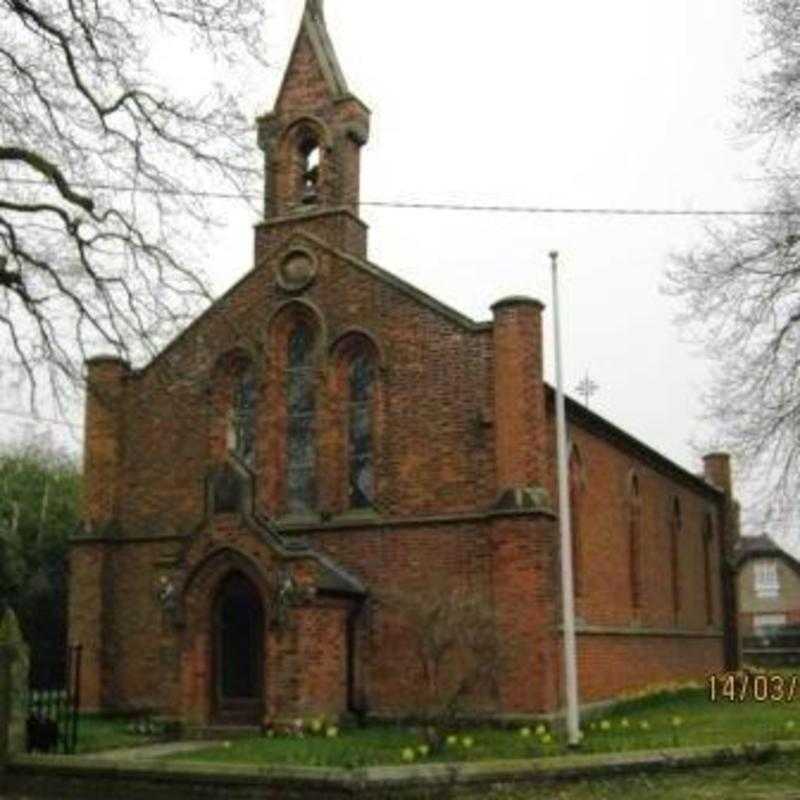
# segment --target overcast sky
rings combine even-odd
[[[567,207],[660,208],[744,208],[757,203],[757,155],[734,136],[736,105],[757,41],[741,0],[560,0],[556,3],[495,0],[490,4],[460,0],[405,0],[401,3],[325,0],[328,27],[351,90],[373,110],[372,135],[362,162],[362,200]],[[552,325],[548,250],[561,251],[566,385],[570,392],[587,371],[600,387],[590,404],[599,413],[695,473],[701,466],[688,441],[704,437],[699,396],[707,385],[709,364],[695,354],[673,319],[680,306],[660,292],[670,254],[702,241],[702,220],[691,219],[465,213],[364,208],[361,215],[370,225],[370,259],[477,320],[490,319],[490,304],[507,294],[530,294],[545,301],[546,377],[553,380]],[[303,0],[274,0],[269,33],[271,70],[253,77],[246,96],[254,117],[270,109],[301,15]],[[252,267],[252,213],[233,200],[225,208],[230,223],[205,266],[219,292]]]

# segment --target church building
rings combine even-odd
[[[83,645],[82,698],[85,709],[151,709],[193,725],[247,724],[315,715],[398,717],[413,714],[422,676],[406,623],[379,601],[383,595],[430,597],[432,590],[482,599],[490,611],[501,653],[494,696],[465,696],[464,712],[504,716],[554,713],[564,704],[561,621],[554,390],[543,381],[542,302],[528,297],[491,298],[492,319],[475,322],[368,260],[367,227],[359,216],[360,153],[369,140],[370,111],[349,89],[326,30],[321,0],[308,0],[274,109],[258,119],[258,143],[264,157],[264,216],[255,229],[254,268],[147,365],[137,370],[115,357],[98,356],[87,363],[84,525],[70,552],[70,641]],[[698,678],[736,663],[735,602],[728,563],[738,529],[727,454],[708,455],[701,475],[689,472],[577,402],[567,399],[580,696],[587,704],[655,683]]]

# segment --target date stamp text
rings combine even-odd
[[[800,674],[778,673],[756,673],[741,672],[714,674],[707,677],[708,699],[713,703],[723,702],[738,703],[752,702],[763,703],[790,703],[800,699]]]

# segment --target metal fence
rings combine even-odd
[[[68,648],[66,679],[66,686],[57,688],[31,689],[28,694],[28,703],[26,723],[26,752],[30,752],[74,754],[77,746],[80,703],[80,673],[82,649],[80,645]]]
[[[766,667],[793,666],[800,665],[800,630],[797,626],[768,628],[751,635],[743,637],[742,646],[743,663]]]

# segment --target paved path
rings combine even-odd
[[[88,754],[81,754],[81,757],[94,759],[123,761],[157,759],[163,757],[181,753],[198,751],[212,747],[220,743],[212,741],[202,740],[200,741],[188,741],[154,744],[125,749],[117,749]]]

